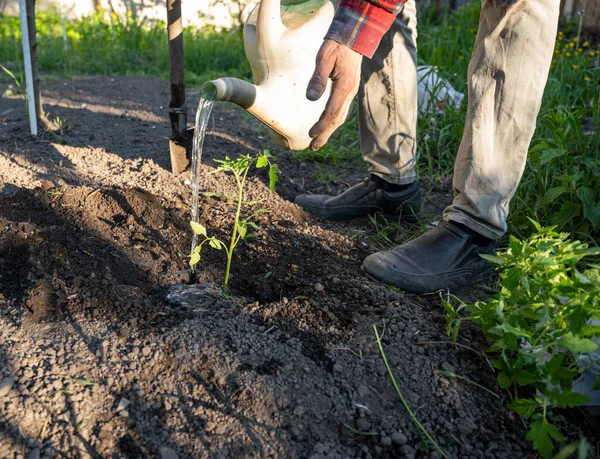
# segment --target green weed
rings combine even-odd
[[[508,249],[496,255],[484,255],[486,259],[497,264],[503,271],[500,276],[501,291],[487,301],[479,301],[472,305],[454,301],[443,301],[447,314],[447,334],[456,340],[463,321],[471,321],[480,325],[491,346],[486,350],[497,357],[490,362],[499,371],[497,379],[501,388],[514,390],[515,399],[508,405],[511,410],[531,420],[527,437],[543,457],[550,457],[554,449],[553,441],[562,442],[567,440],[551,422],[549,409],[553,407],[569,407],[582,405],[591,398],[571,391],[573,381],[588,368],[580,366],[578,357],[595,351],[599,346],[592,340],[600,338],[600,325],[594,325],[592,319],[600,319],[600,265],[583,260],[600,255],[600,248],[589,248],[587,244],[569,240],[567,233],[557,233],[553,227],[546,228],[533,221],[536,232],[523,242],[511,235]],[[594,386],[600,390],[600,376]]]

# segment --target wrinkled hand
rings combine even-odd
[[[313,102],[317,100],[323,95],[329,77],[332,81],[331,92],[324,111],[319,120],[309,131],[309,136],[313,139],[310,146],[311,150],[316,150],[325,145],[332,134],[345,120],[345,116],[353,99],[357,92],[359,87],[362,56],[348,47],[326,38],[317,55],[315,71],[307,87],[306,97]]]

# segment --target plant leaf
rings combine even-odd
[[[270,164],[269,171],[269,187],[272,193],[272,191],[274,191],[276,183],[279,181],[278,172],[278,166],[275,164]]]
[[[549,436],[547,431],[546,426],[542,420],[537,420],[531,424],[530,429],[526,437],[528,440],[533,441],[534,450],[535,449],[539,452],[542,457],[547,458],[551,456],[553,449],[553,444]]]
[[[578,353],[585,354],[595,351],[598,347],[592,340],[585,338],[581,338],[574,336],[572,332],[568,332],[568,333],[564,335],[558,340],[558,344],[564,348],[574,353]]]
[[[509,388],[512,384],[512,380],[508,374],[503,371],[499,373],[497,378],[499,386],[503,389],[505,389]]]
[[[485,254],[480,254],[480,257],[491,263],[501,265],[507,262],[506,261],[506,260],[501,257],[497,255]]]
[[[267,166],[270,163],[265,155],[259,155],[256,162],[256,167],[258,168],[262,168]]]
[[[246,235],[247,231],[247,227],[245,222],[239,222],[238,227],[238,231],[241,239],[243,239]]]
[[[563,442],[567,440],[552,424],[548,423],[547,422],[546,427],[546,428],[550,436],[551,437],[556,441]]]
[[[190,222],[190,225],[192,229],[196,235],[202,235],[206,237],[207,236],[207,232],[205,227],[199,223],[197,222]]]
[[[592,389],[593,391],[600,390],[600,375],[599,373],[596,379],[595,383]]]
[[[571,221],[574,218],[580,215],[581,211],[581,205],[572,201],[564,202],[560,209],[555,215],[552,222],[560,227],[565,225]]]
[[[508,408],[520,415],[529,417],[533,414],[535,410],[540,404],[536,400],[530,399],[516,399],[509,404]]]
[[[560,451],[555,455],[551,458],[554,459],[567,459],[572,456],[571,455],[577,451],[579,444],[579,442],[575,442],[570,444],[566,446]]]
[[[217,250],[220,250],[222,245],[221,241],[217,240],[218,239],[211,238],[209,241],[209,245],[213,248]]]
[[[540,376],[532,372],[524,370],[516,373],[512,376],[513,380],[518,384],[522,386],[534,384],[540,381]]]
[[[196,264],[200,261],[200,254],[198,253],[193,253],[190,258],[189,264],[190,266],[194,266]]]
[[[535,209],[538,210],[546,205],[551,202],[555,200],[567,191],[567,188],[564,186],[560,186],[549,189],[544,196],[536,205]]]
[[[556,402],[565,407],[571,407],[583,405],[589,402],[591,399],[590,397],[585,395],[573,392],[565,392],[561,393],[558,393],[553,396]]]

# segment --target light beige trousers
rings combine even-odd
[[[444,219],[460,222],[494,240],[506,232],[509,203],[515,192],[524,170],[528,149],[534,130],[552,58],[559,14],[559,0],[482,0],[480,23],[468,71],[468,105],[463,136],[456,159],[453,182],[455,197],[452,205],[444,211]],[[414,0],[408,0],[389,32],[384,36],[378,49],[372,59],[364,59],[359,97],[359,117],[361,150],[370,172],[392,183],[404,184],[415,182],[417,98],[416,53],[416,12]]]

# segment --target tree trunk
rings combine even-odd
[[[30,46],[34,94],[35,103],[38,120],[45,120],[45,114],[42,106],[39,85],[40,82],[38,70],[37,53],[36,27],[35,16],[35,4],[36,0],[26,0],[26,10],[28,30]]]

